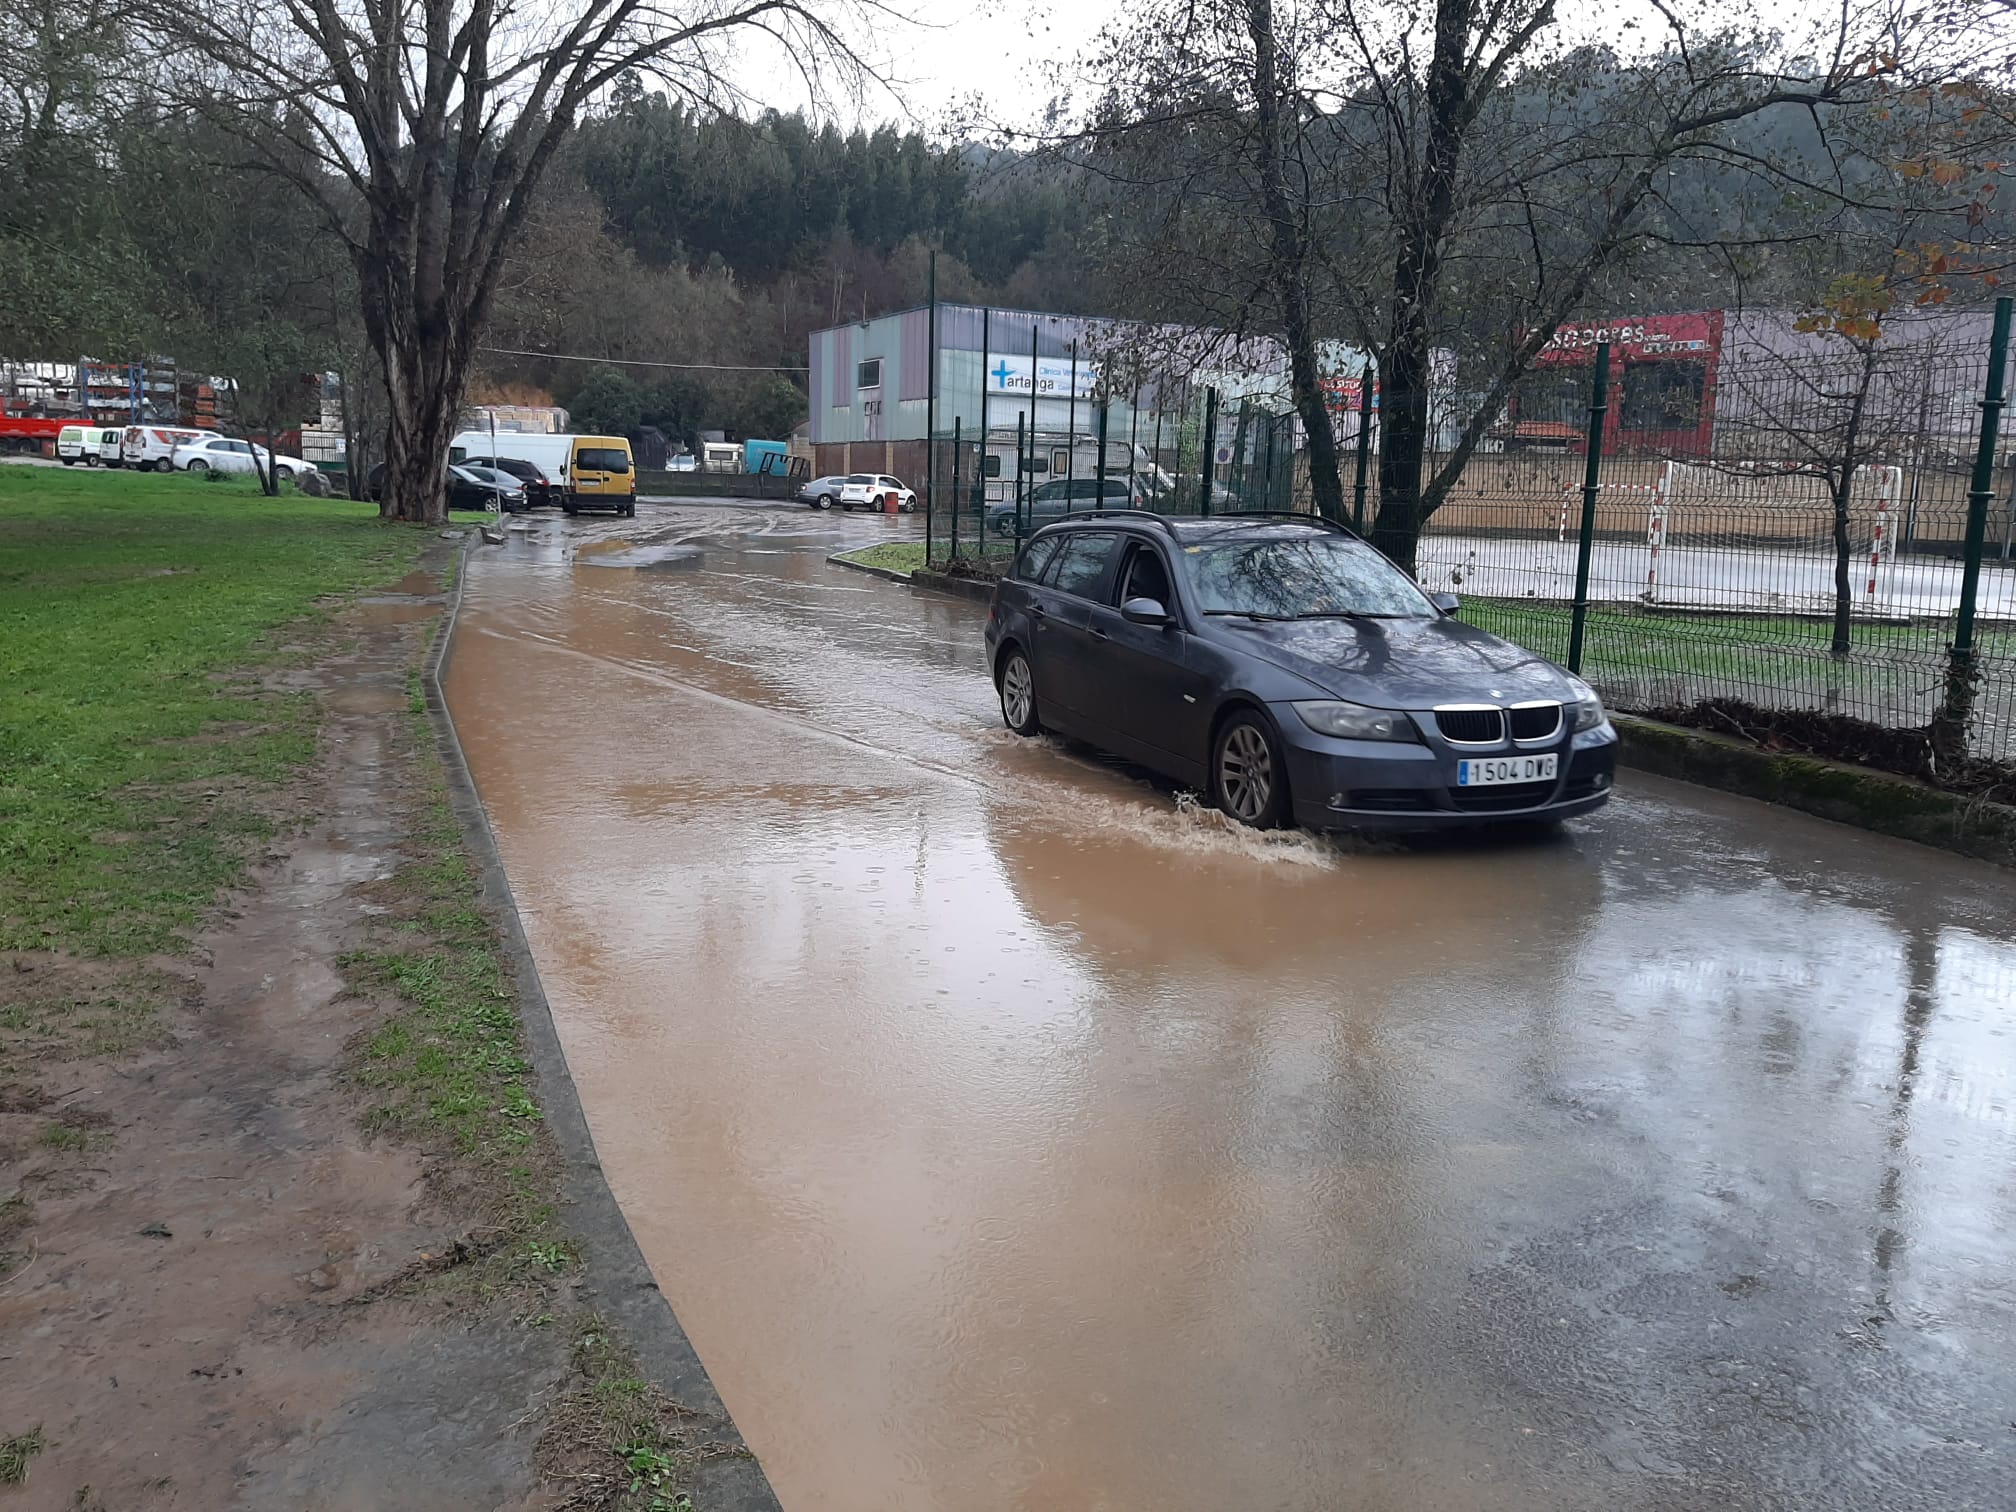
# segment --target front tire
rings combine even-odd
[[[1018,647],[1011,650],[1002,660],[998,682],[998,686],[1004,722],[1013,733],[1026,737],[1037,735],[1041,730],[1032,669],[1026,656]]]
[[[1236,713],[1222,726],[1214,742],[1211,765],[1214,795],[1220,809],[1242,825],[1263,830],[1281,827],[1288,812],[1285,766],[1273,730],[1255,713]]]
[[[209,469],[208,463],[200,459],[195,459],[188,464],[186,470],[193,474],[207,473]]]

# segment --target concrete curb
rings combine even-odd
[[[2016,866],[2016,807],[1942,791],[1911,778],[1803,754],[1770,752],[1730,736],[1613,713],[1622,765],[1791,807],[1816,816],[2006,866]]]
[[[926,569],[921,569],[912,573],[908,580],[913,586],[985,603],[991,602],[994,590],[994,582],[953,577]]]
[[[526,1045],[534,1066],[538,1100],[562,1161],[561,1188],[569,1228],[583,1238],[585,1250],[583,1295],[637,1352],[641,1372],[679,1404],[713,1420],[704,1436],[722,1444],[746,1449],[693,1347],[656,1283],[605,1178],[484,809],[472,779],[442,691],[441,676],[450,653],[473,547],[464,539],[453,592],[436,632],[423,674],[424,694],[447,779],[450,801],[481,874],[485,897],[499,919],[503,946],[515,982]],[[781,1512],[774,1493],[754,1456],[722,1455],[701,1460],[690,1483],[697,1503],[712,1512]]]
[[[845,552],[828,555],[824,560],[830,564],[838,565],[891,581],[906,584],[913,584],[913,574],[849,560]],[[851,551],[864,548],[850,548]]]

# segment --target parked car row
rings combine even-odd
[[[634,456],[628,439],[617,436],[472,430],[459,433],[451,440],[449,456],[452,467],[488,469],[507,475],[523,492],[523,501],[512,508],[557,506],[570,515],[589,510],[606,510],[627,518],[636,514],[637,482]],[[450,471],[451,507],[466,507],[452,503],[457,482]]]
[[[839,508],[850,512],[857,509],[885,512],[892,497],[899,512],[914,512],[918,504],[918,494],[892,475],[858,473],[831,475],[813,479],[802,485],[797,494],[798,501],[817,509]]]
[[[501,513],[519,513],[530,507],[527,488],[520,478],[499,468],[473,463],[449,464],[446,477],[447,507],[451,510],[496,510]],[[366,495],[373,502],[380,501],[386,467],[382,462],[373,467],[367,477]]]
[[[268,448],[209,430],[157,425],[110,427],[80,424],[64,427],[57,438],[57,458],[66,465],[125,467],[166,472],[245,474],[277,468],[281,474],[299,478],[316,471],[314,465],[296,457],[272,453]]]

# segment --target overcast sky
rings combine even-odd
[[[949,113],[977,94],[997,121],[1025,120],[1052,92],[1047,66],[1083,55],[1102,26],[1123,7],[1114,0],[894,0],[916,23],[881,28],[875,40],[888,56],[894,91],[872,90],[860,113],[865,124],[888,119],[936,133]]]
[[[883,0],[895,11],[914,19],[908,24],[888,19],[875,26],[867,45],[886,59],[895,89],[871,89],[858,108],[835,101],[832,113],[846,126],[892,121],[938,134],[954,111],[978,95],[993,120],[1005,124],[1031,121],[1055,90],[1052,67],[1085,56],[1103,26],[1127,12],[1120,0]],[[1698,28],[1744,16],[1767,19],[1790,35],[1838,25],[1842,0],[1666,0],[1673,10]],[[1565,0],[1558,36],[1562,41],[1596,36],[1651,39],[1659,14],[1647,0]],[[780,97],[775,103],[789,109],[798,100]]]

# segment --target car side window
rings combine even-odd
[[[1013,575],[1026,581],[1039,582],[1058,549],[1060,538],[1056,536],[1037,538],[1026,546]]]
[[[1171,598],[1170,583],[1167,569],[1159,552],[1151,545],[1142,542],[1131,549],[1116,602],[1123,604],[1132,598],[1150,598],[1168,607]]]
[[[1061,549],[1050,577],[1051,585],[1063,592],[1087,598],[1096,597],[1117,544],[1117,536],[1101,533],[1073,534]]]

